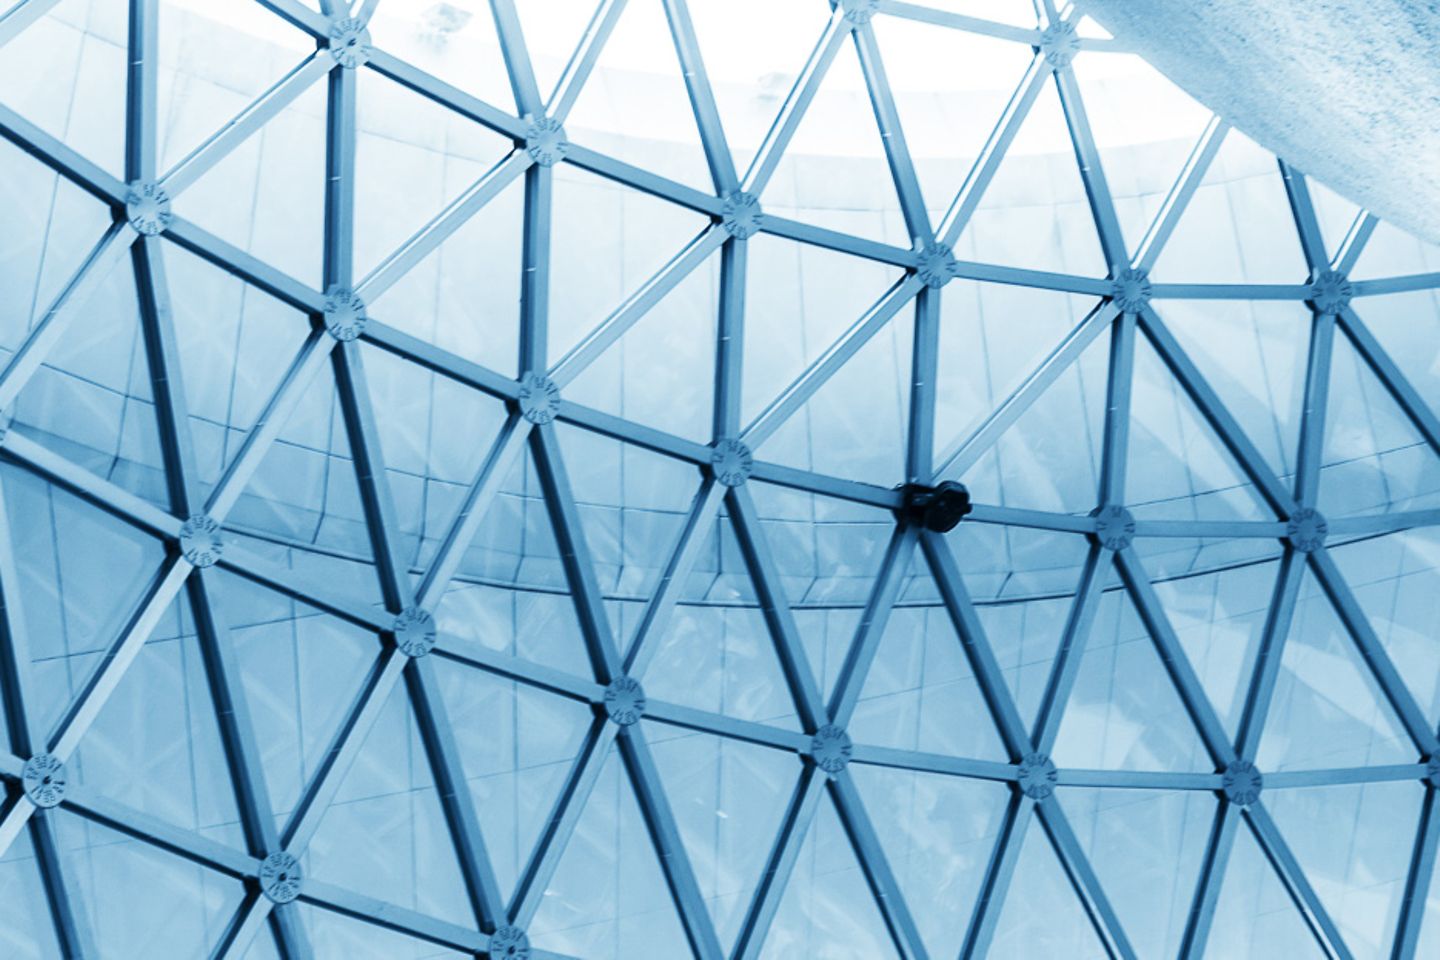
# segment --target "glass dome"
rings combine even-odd
[[[0,397],[0,734],[0,943],[10,957],[817,957],[1413,957],[1440,951],[1440,891],[1432,897],[1440,781],[1440,649],[1433,643],[1440,518],[1440,252],[1377,220],[1231,129],[1076,12],[1026,0],[316,0],[19,0],[0,14]],[[945,481],[964,482],[974,508],[951,529],[917,504]]]

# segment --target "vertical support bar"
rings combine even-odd
[[[357,77],[354,67],[338,67],[328,73],[329,95],[327,121],[326,161],[324,281],[327,290],[333,286],[349,288],[353,281],[353,247],[354,225],[357,91]]]
[[[1295,498],[1301,507],[1314,507],[1317,498],[1325,436],[1325,419],[1329,388],[1336,317],[1332,314],[1315,313],[1312,323],[1300,433],[1295,486]]]
[[[1234,842],[1235,833],[1241,816],[1238,808],[1222,798],[1219,802],[1202,857],[1201,866],[1180,946],[1179,960],[1201,960],[1206,954],[1208,938],[1214,919],[1215,909]]]
[[[159,0],[129,0],[128,72],[125,135],[125,174],[127,181],[153,180],[157,174],[158,136],[158,101],[159,45],[158,36]]]
[[[1440,812],[1437,808],[1437,788],[1427,784],[1421,809],[1419,825],[1411,856],[1391,954],[1391,960],[1412,960],[1416,955],[1422,922],[1425,915],[1429,887],[1435,871],[1437,846],[1440,842]]]
[[[979,960],[988,956],[995,931],[1034,810],[1035,801],[1017,790],[1013,790],[982,879],[976,904],[972,913],[960,954],[961,960]]]
[[[893,532],[869,598],[835,683],[829,709],[832,722],[841,727],[847,726],[858,700],[908,569],[919,534],[913,526],[901,523]]]
[[[880,132],[891,174],[910,237],[919,245],[929,244],[934,238],[925,202],[903,132],[898,112],[885,71],[883,61],[871,22],[861,22],[853,29],[852,34],[874,113]]]
[[[1035,751],[1044,755],[1050,752],[1057,737],[1063,714],[1076,678],[1095,613],[1103,590],[1105,577],[1110,569],[1113,553],[1097,544],[1092,544],[1087,555],[1073,603],[1041,702],[1032,737]]]
[[[1103,169],[1099,151],[1095,142],[1073,67],[1068,65],[1054,71],[1056,85],[1103,252],[1112,275],[1117,275],[1130,263],[1122,231]]]
[[[805,837],[813,821],[826,784],[826,776],[812,764],[804,764],[788,802],[765,866],[747,909],[731,958],[735,960],[756,960],[759,956],[769,929],[788,883]]]
[[[525,183],[520,320],[520,352],[519,365],[521,372],[543,372],[547,369],[551,215],[553,200],[553,168],[537,164],[527,169]]]
[[[540,94],[518,15],[513,0],[491,0],[491,7],[504,59],[519,113],[523,115],[542,116],[544,109],[544,102]]]
[[[1278,163],[1307,265],[1313,276],[1326,269],[1329,259],[1304,174],[1279,158]]]
[[[1136,960],[1136,955],[1113,907],[1110,903],[1058,800],[1053,795],[1037,804],[1039,817],[1061,864],[1099,939],[1111,960]]]
[[[1128,464],[1128,441],[1130,425],[1136,325],[1136,314],[1127,312],[1120,315],[1111,328],[1110,356],[1107,378],[1107,403],[1104,428],[1100,485],[1098,501],[1100,505],[1122,505],[1125,501],[1125,482]]]
[[[744,310],[748,268],[748,241],[733,236],[723,244],[721,255],[719,303],[716,354],[716,380],[713,404],[713,435],[716,440],[736,437],[739,431],[743,380],[743,349],[745,322]]]
[[[1253,760],[1257,750],[1282,660],[1283,646],[1289,632],[1305,564],[1293,548],[1286,546],[1280,561],[1279,571],[1264,625],[1236,741],[1236,752],[1240,757]]]
[[[737,190],[740,184],[727,142],[686,0],[663,0],[673,40],[681,65],[690,102],[717,195],[723,196]]]
[[[934,469],[934,448],[941,291],[927,286],[918,293],[916,300],[910,385],[910,412],[907,437],[905,470],[907,479],[913,483],[930,484]]]

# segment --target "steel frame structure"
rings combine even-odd
[[[0,851],[30,831],[55,929],[66,956],[95,957],[93,935],[65,870],[46,802],[25,779],[32,757],[68,761],[170,602],[184,590],[191,603],[244,831],[244,849],[228,847],[72,785],[59,807],[244,883],[248,894],[212,954],[237,958],[266,927],[284,958],[313,955],[290,901],[304,903],[482,957],[521,944],[612,744],[617,744],[693,954],[709,960],[724,956],[645,736],[648,722],[695,730],[795,754],[795,783],[731,958],[758,957],[806,833],[826,795],[834,805],[899,956],[928,955],[847,764],[870,764],[1006,783],[1012,792],[960,955],[986,955],[1030,823],[1036,816],[1109,957],[1137,956],[1053,789],[1068,786],[1210,792],[1219,800],[1180,952],[1185,960],[1203,955],[1229,853],[1241,823],[1251,831],[1326,957],[1352,954],[1267,809],[1252,767],[1305,568],[1313,572],[1415,747],[1413,764],[1271,774],[1264,789],[1413,779],[1425,790],[1392,956],[1413,958],[1439,838],[1440,740],[1381,644],[1324,544],[1325,522],[1315,512],[1333,340],[1344,334],[1437,454],[1440,421],[1350,305],[1352,297],[1440,287],[1440,273],[1351,282],[1346,278],[1377,222],[1362,212],[1336,252],[1323,243],[1303,173],[1280,164],[1310,276],[1282,285],[1151,284],[1147,276],[1228,132],[1218,117],[1206,129],[1142,242],[1127,250],[1070,59],[1105,42],[1074,37],[1074,11],[1039,3],[1039,29],[1022,29],[894,0],[839,0],[749,170],[737,170],[726,142],[685,0],[663,0],[715,188],[708,194],[564,140],[562,124],[627,2],[602,0],[556,90],[546,99],[532,71],[513,0],[490,0],[515,98],[514,110],[482,102],[370,44],[364,30],[377,0],[323,0],[318,12],[295,0],[257,0],[315,41],[317,51],[168,172],[157,166],[158,0],[130,0],[125,180],[117,179],[13,111],[0,106],[0,135],[112,208],[115,220],[0,374],[0,408],[8,408],[43,363],[109,267],[131,260],[161,431],[170,510],[161,510],[12,430],[0,445],[0,457],[67,489],[168,545],[167,561],[94,673],[53,730],[37,724],[21,593],[8,528],[0,526],[0,682],[11,739],[0,765],[8,795],[0,817]],[[905,476],[918,484],[963,475],[1102,332],[1111,332],[1101,483],[1092,515],[1073,516],[979,504],[968,521],[1083,533],[1091,542],[1036,722],[1024,724],[945,539],[900,515],[833,693],[816,684],[747,482],[749,478],[886,508],[900,507],[896,491],[752,459],[751,453],[887,323],[913,308],[915,324]],[[274,896],[265,864],[303,853],[388,694],[402,683],[414,707],[476,923],[466,928],[305,877],[288,896]],[[374,632],[376,659],[294,813],[278,830],[214,577],[222,568]],[[364,607],[232,544],[207,554],[203,536],[221,527],[307,386],[327,363],[334,371],[385,606]],[[589,706],[594,718],[512,897],[499,889],[428,654],[454,660]],[[306,313],[313,327],[231,466],[208,494],[199,485],[164,265],[173,242]],[[433,613],[507,472],[529,448],[583,632],[592,675],[579,676],[434,638]],[[316,290],[177,215],[146,223],[135,198],[148,184],[174,196],[322,78],[329,85],[323,290]],[[365,278],[353,271],[356,70],[370,69],[515,142],[514,150]],[[633,696],[721,504],[729,513],[803,733]],[[511,411],[418,587],[397,550],[397,530],[359,346],[361,341],[505,401]],[[928,218],[871,24],[872,16],[902,17],[1033,46],[1034,59],[952,205],[937,224]],[[1049,760],[1103,588],[1112,566],[1124,584],[1215,768],[1212,774],[1056,769]],[[1010,760],[1008,764],[853,744],[845,733],[909,563],[917,556],[934,579]],[[553,163],[567,162],[706,215],[713,222],[563,358],[546,356]],[[508,184],[524,178],[521,377],[515,380],[386,325],[363,310]],[[612,634],[553,421],[557,420],[694,465],[697,486],[687,519],[628,649]],[[739,401],[748,237],[757,230],[906,268],[902,278],[748,425]],[[764,213],[754,207],[841,45],[856,45],[913,248],[894,247]],[[1237,738],[1229,737],[1168,621],[1133,537],[1276,538],[1284,552]],[[1313,311],[1298,474],[1291,486],[1273,473],[1163,321],[1165,298],[1282,299],[1308,303]],[[950,253],[1043,85],[1057,84],[1109,275],[1089,278],[956,260]],[[721,258],[712,444],[694,443],[558,397],[558,392],[716,250]],[[973,434],[943,452],[933,448],[941,296],[955,276],[1091,295],[1096,307]],[[1131,379],[1137,337],[1147,338],[1275,514],[1266,522],[1133,521],[1124,509]],[[1330,519],[1328,534],[1375,534],[1440,523],[1440,512]],[[0,45],[46,13],[57,0],[21,0],[0,17]]]

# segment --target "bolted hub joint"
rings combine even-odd
[[[1263,786],[1263,776],[1252,762],[1245,760],[1235,760],[1223,771],[1222,788],[1224,795],[1230,802],[1240,806],[1247,806],[1257,801]]]
[[[751,194],[740,191],[729,193],[724,199],[722,205],[722,225],[730,236],[740,239],[747,239],[759,231],[763,222],[763,214],[758,199]]]
[[[1124,507],[1116,505],[1098,507],[1092,514],[1096,522],[1095,538],[1106,549],[1117,552],[1128,548],[1132,543],[1135,531],[1135,521],[1132,514]]]
[[[501,925],[491,935],[485,955],[490,960],[529,960],[531,953],[528,937],[524,931],[515,926]]]
[[[934,289],[941,288],[957,275],[957,263],[950,246],[937,242],[929,242],[916,251],[917,260],[915,270],[918,277],[928,287]]]
[[[180,529],[179,543],[183,558],[193,566],[201,568],[213,566],[222,555],[224,546],[221,536],[221,524],[207,515],[195,515],[186,520]]]
[[[869,22],[878,8],[878,0],[839,0],[839,7],[843,10],[845,18],[850,24],[859,25]]]
[[[301,885],[302,875],[298,859],[288,852],[280,851],[268,855],[262,862],[259,873],[259,881],[262,892],[268,899],[277,904],[289,903],[297,898]]]
[[[643,716],[647,703],[643,688],[639,681],[629,676],[621,676],[613,680],[606,688],[604,695],[604,707],[608,717],[618,725],[622,727],[633,725]]]
[[[137,181],[129,185],[126,200],[126,218],[131,227],[142,236],[156,236],[167,230],[174,219],[171,206],[171,199],[162,185],[155,181]]]
[[[333,59],[343,67],[352,69],[367,63],[371,54],[370,34],[359,18],[344,18],[333,21],[329,31],[328,49]]]
[[[536,164],[548,168],[563,159],[568,149],[568,141],[562,124],[554,118],[532,116],[526,116],[529,122],[526,130],[525,149]]]
[[[1025,795],[1036,800],[1043,800],[1052,795],[1058,780],[1058,770],[1047,754],[1033,753],[1022,758],[1018,772],[1018,786]]]
[[[1286,539],[1293,548],[1301,552],[1310,553],[1323,546],[1328,532],[1328,525],[1323,515],[1311,508],[1302,508],[1293,513],[1287,523]]]
[[[973,508],[968,488],[956,481],[945,481],[933,487],[917,483],[907,483],[898,488],[903,496],[901,512],[911,523],[917,523],[934,532],[945,533],[953,529]]]
[[[1039,50],[1054,71],[1063,69],[1069,65],[1079,51],[1079,38],[1072,22],[1053,23],[1042,34]]]
[[[427,655],[436,645],[437,630],[433,615],[418,607],[409,607],[396,616],[391,629],[397,646],[401,652],[412,658],[417,658]]]
[[[1127,268],[1111,280],[1111,299],[1122,312],[1132,314],[1140,312],[1150,302],[1152,287],[1147,272],[1143,270]]]
[[[836,776],[849,764],[853,751],[853,744],[848,734],[838,726],[828,724],[819,728],[812,737],[810,747],[810,754],[817,766],[831,776]]]
[[[1333,270],[1326,270],[1321,273],[1308,285],[1307,298],[1315,311],[1322,314],[1336,314],[1349,305],[1353,292],[1353,287],[1345,275]]]
[[[528,372],[521,377],[518,399],[519,406],[522,416],[532,424],[541,425],[552,423],[557,416],[560,402],[560,394],[557,385],[545,375],[533,372]]]
[[[44,809],[53,808],[63,800],[66,791],[67,779],[63,762],[57,757],[47,752],[32,757],[25,762],[22,769],[22,787],[25,794],[35,806]]]
[[[751,474],[753,465],[753,456],[748,446],[737,439],[723,439],[714,444],[710,457],[710,467],[714,478],[724,486],[735,487],[744,484]]]
[[[368,319],[365,303],[361,297],[349,288],[336,286],[328,289],[323,306],[323,319],[327,330],[337,341],[346,342],[356,340],[363,331]]]

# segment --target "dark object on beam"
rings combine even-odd
[[[899,488],[903,494],[902,513],[909,521],[923,524],[926,529],[940,533],[951,531],[972,509],[970,494],[964,485],[955,481],[945,481],[934,487],[915,483],[902,484]]]

